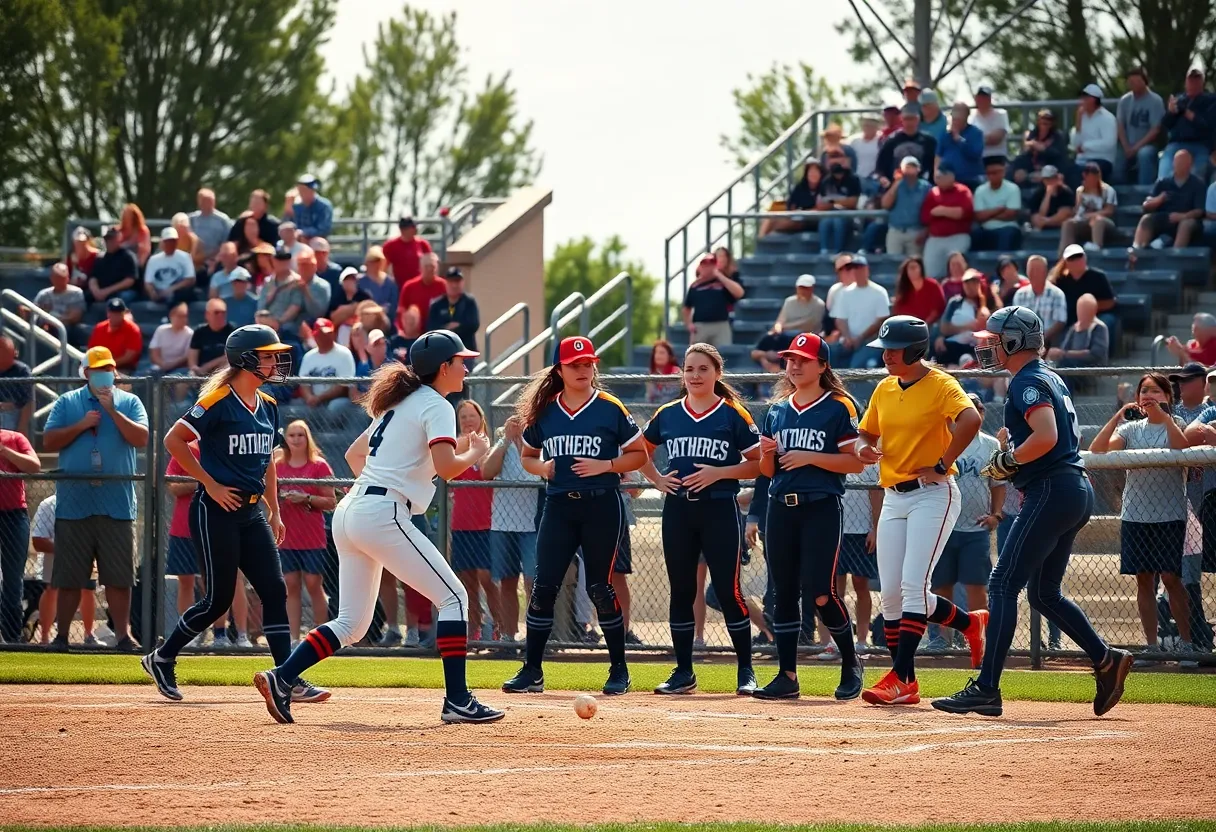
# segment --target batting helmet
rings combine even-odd
[[[988,370],[1000,369],[1002,362],[997,353],[997,346],[1002,347],[1007,355],[1027,350],[1033,351],[1037,354],[1044,346],[1043,322],[1033,310],[1019,306],[1009,306],[996,311],[988,319],[985,332],[977,333],[975,354],[981,368]]]
[[[433,330],[422,335],[411,346],[409,352],[409,362],[419,377],[425,377],[438,372],[442,365],[450,361],[455,357],[470,358],[480,356],[479,352],[467,349],[457,334],[450,330]]]
[[[273,383],[283,383],[291,372],[292,367],[291,346],[281,342],[276,332],[268,326],[261,324],[240,326],[227,337],[225,345],[225,355],[230,366],[250,372],[265,381]],[[261,370],[261,356],[267,353],[275,354],[275,369],[268,375]]]
[[[905,364],[912,364],[926,356],[929,345],[929,330],[927,324],[921,319],[907,315],[898,315],[888,318],[881,326],[877,338],[869,343],[869,347],[887,350],[904,349],[903,358]]]

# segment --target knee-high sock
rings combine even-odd
[[[670,627],[677,667],[682,670],[691,671],[693,666],[693,646],[695,630],[695,624],[691,621],[679,623],[672,621]]]
[[[293,685],[302,673],[322,660],[330,656],[341,647],[340,641],[327,624],[323,624],[307,633],[300,641],[296,647],[276,668],[276,676],[283,685]]]
[[[529,607],[526,616],[526,624],[527,628],[526,637],[525,664],[530,668],[541,669],[547,643],[553,628],[554,620],[552,614],[545,616]]]
[[[841,655],[842,666],[851,667],[856,661],[856,651],[853,628],[846,610],[841,602],[835,598],[829,598],[827,603],[818,607],[819,615],[828,629]]]
[[[796,620],[792,622],[774,624],[773,631],[777,649],[780,671],[795,673],[797,665],[797,647],[802,622]]]
[[[441,655],[444,672],[446,695],[448,700],[456,704],[464,704],[468,701],[469,693],[466,677],[467,637],[467,622],[463,620],[440,620],[437,624],[436,644]]]
[[[932,613],[927,616],[927,621],[954,629],[961,632],[966,630],[970,626],[971,620],[969,614],[961,609],[951,601],[941,596],[934,595],[935,605]]]
[[[728,630],[737,659],[737,664],[739,668],[751,667],[752,663],[751,646],[751,628],[750,619],[746,618],[734,624],[728,624]]]
[[[263,632],[276,665],[285,662],[292,652],[291,643],[290,629],[288,624],[263,624]]]
[[[892,621],[888,620],[884,617],[883,622],[884,639],[893,662],[897,654],[899,642],[900,624],[899,620]]]
[[[914,660],[915,652],[927,627],[926,616],[922,613],[913,613],[904,611],[899,627],[898,645],[894,662],[894,669],[898,678],[905,682],[915,681]]]

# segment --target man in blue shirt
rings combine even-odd
[[[67,650],[69,629],[95,561],[100,582],[104,585],[118,651],[134,652],[140,649],[129,633],[131,588],[135,581],[136,547],[135,543],[136,487],[134,480],[67,479],[57,483],[56,554],[50,585],[59,590],[57,610],[58,634],[53,647]],[[142,402],[134,395],[114,387],[116,365],[110,350],[102,346],[88,350],[85,360],[86,385],[61,395],[53,406],[45,425],[43,448],[48,453],[59,452],[59,470],[68,475],[96,474],[132,476],[137,473],[137,449],[148,444],[148,419]]]
[[[329,200],[319,195],[321,184],[318,178],[311,174],[304,174],[298,179],[293,200],[285,208],[283,220],[293,220],[303,241],[308,242],[310,238],[319,236],[323,237],[332,234],[333,218],[333,207]]]
[[[902,160],[900,169],[891,186],[882,197],[881,207],[889,212],[885,223],[867,227],[866,236],[874,243],[885,238],[886,251],[890,254],[904,256],[921,256],[926,232],[921,223],[920,216],[922,204],[932,186],[921,177],[921,163],[915,156],[907,156]],[[864,247],[871,251],[878,247],[867,242]]]
[[[978,126],[969,123],[970,109],[967,104],[959,101],[952,106],[950,125],[937,147],[937,159],[946,162],[954,168],[958,181],[974,191],[979,184],[983,175],[984,133]]]

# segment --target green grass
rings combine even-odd
[[[16,652],[0,654],[0,684],[148,684],[137,657],[106,654],[57,654]],[[340,657],[326,661],[308,673],[309,680],[319,685],[335,687],[386,687],[443,688],[442,667],[439,659],[417,658]],[[1181,704],[1216,707],[1216,686],[1213,675],[1203,674],[1134,673],[1128,678],[1124,703]],[[1080,703],[1093,701],[1093,681],[1090,673],[1062,671],[1008,671],[1001,680],[1004,699]],[[249,685],[253,673],[269,667],[269,657],[184,657],[177,665],[179,685]],[[549,662],[546,667],[546,687],[551,690],[599,690],[607,674],[606,664]],[[947,695],[961,689],[974,670],[926,669],[918,672],[922,694],[931,697]],[[468,664],[469,682],[474,689],[495,689],[518,668],[518,662],[475,659]],[[735,671],[732,664],[706,664],[697,668],[699,687],[705,693],[721,693],[734,691]],[[830,696],[839,679],[836,667],[814,666],[800,669],[802,692],[812,696]],[[630,666],[635,690],[648,691],[665,679],[671,668],[669,664],[636,662]],[[756,667],[762,685],[776,671],[770,664]],[[867,678],[877,679],[878,670],[871,668]]]
[[[24,832],[53,832],[60,830],[75,832],[160,832],[167,829],[176,832],[319,832],[326,830],[349,832],[407,830],[414,832],[437,830],[468,832],[630,832],[869,832],[877,830],[897,830],[901,832],[1073,832],[1203,832],[1216,829],[1216,821],[1194,821],[1070,823],[1066,822],[1031,822],[977,825],[937,824],[911,826],[894,824],[885,826],[846,824],[782,825],[750,823],[705,823],[692,824],[662,823],[610,824],[579,826],[564,824],[495,825],[491,826],[444,827],[430,826],[394,827],[326,827],[299,825],[220,825],[197,827],[11,827],[0,826],[0,830],[20,830]]]

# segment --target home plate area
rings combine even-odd
[[[438,719],[440,694],[429,690],[338,689],[329,703],[295,706],[295,726],[273,724],[254,688],[185,688],[186,702],[167,703],[143,686],[0,687],[0,824],[192,824],[258,822],[342,824],[478,824],[524,822],[730,821],[987,822],[1045,819],[1176,819],[1204,811],[1196,790],[1215,778],[1216,721],[1210,709],[1157,705],[1121,705],[1105,719],[1093,718],[1088,705],[1013,702],[1000,720],[952,717],[922,706],[887,709],[821,699],[772,704],[727,695],[598,697],[599,714],[584,722],[572,711],[573,692],[513,696],[487,691],[482,698],[509,711],[504,722],[483,726],[443,726]],[[1152,772],[1185,772],[1177,777],[1145,776]]]

